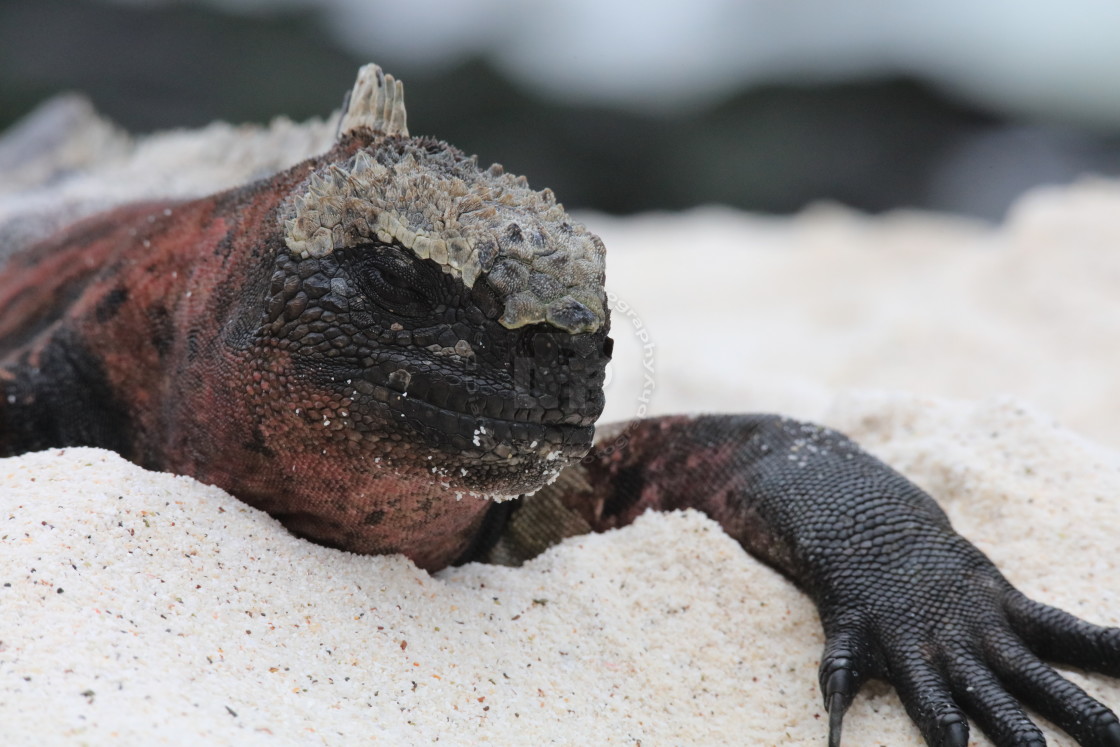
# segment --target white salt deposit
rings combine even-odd
[[[826,727],[815,678],[822,641],[813,607],[778,575],[750,559],[709,521],[695,514],[648,516],[622,531],[572,539],[518,570],[474,565],[430,576],[399,557],[359,557],[298,541],[267,516],[191,479],[146,472],[105,451],[69,448],[0,461],[0,734],[6,743],[421,744],[823,744]],[[844,430],[937,496],[959,530],[983,548],[1026,593],[1103,624],[1120,625],[1115,538],[1120,535],[1119,393],[1120,285],[1120,185],[1097,182],[1026,198],[1007,226],[997,230],[931,216],[861,217],[830,208],[791,219],[761,219],[720,211],[592,222],[607,240],[609,286],[630,311],[614,312],[618,352],[609,391],[612,416],[683,410],[780,410],[815,418]],[[846,717],[846,745],[917,745],[921,742],[888,686],[872,684]],[[1091,693],[1120,709],[1120,681],[1071,673]],[[115,151],[109,168],[139,174],[134,156]],[[1051,729],[1052,744],[1071,744]]]

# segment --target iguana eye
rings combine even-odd
[[[440,302],[438,279],[433,279],[417,259],[403,255],[403,251],[394,246],[376,246],[361,253],[358,265],[358,281],[370,301],[392,313],[405,316],[420,316],[430,313]]]

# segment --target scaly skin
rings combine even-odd
[[[445,143],[407,136],[400,100],[377,99],[385,83],[379,71],[362,104],[331,151],[260,182],[192,202],[139,204],[92,217],[12,257],[0,275],[0,457],[53,446],[88,445],[112,448],[145,467],[194,476],[267,511],[302,537],[360,553],[402,553],[431,571],[461,560],[519,563],[565,536],[626,525],[644,511],[695,508],[711,516],[749,552],[785,574],[816,602],[828,637],[819,677],[830,719],[830,744],[839,744],[843,713],[868,677],[891,681],[930,745],[966,745],[969,715],[1000,746],[1043,743],[1023,705],[1048,717],[1085,745],[1120,745],[1120,724],[1113,713],[1042,663],[1044,659],[1120,676],[1120,629],[1096,627],[1021,596],[977,549],[954,532],[933,499],[834,431],[773,416],[674,417],[638,421],[589,450],[610,346],[593,239],[551,206],[551,197],[501,198],[500,171],[484,172]],[[470,258],[412,245],[415,224],[439,232],[442,195],[420,192],[420,202],[392,207],[414,226],[377,234],[373,209],[386,210],[384,199],[354,202],[351,177],[379,158],[394,162],[423,171],[420,190],[477,174],[490,208],[472,204],[461,213],[485,219]],[[529,493],[533,495],[497,504],[481,499]]]

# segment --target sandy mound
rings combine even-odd
[[[358,557],[295,540],[267,516],[191,479],[144,472],[106,451],[79,449],[0,460],[0,490],[5,518],[0,616],[5,666],[0,671],[0,712],[12,743],[121,740],[126,743],[353,743],[366,740],[398,744],[726,744],[821,744],[825,726],[814,681],[822,638],[812,606],[776,574],[745,556],[716,526],[699,515],[650,515],[623,531],[571,540],[519,570],[474,565],[429,576],[398,557]],[[941,497],[956,526],[981,545],[1025,592],[1102,623],[1120,624],[1115,544],[1120,522],[1112,508],[1120,489],[1120,459],[1007,400],[970,405],[885,396],[840,398],[833,419]],[[891,690],[874,684],[852,707],[845,734],[849,744],[921,744]],[[1073,678],[1106,702],[1120,705],[1120,682],[1074,674]]]

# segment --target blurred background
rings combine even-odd
[[[280,113],[299,120],[337,109],[358,65],[373,59],[407,83],[410,130],[434,135],[555,189],[567,206],[621,214],[719,203],[758,212],[789,213],[826,199],[874,213],[901,207],[931,208],[999,221],[1014,197],[1035,184],[1067,183],[1082,174],[1120,175],[1120,4],[1106,0],[687,0],[454,0],[0,0],[0,129],[60,91],[85,91],[100,111],[130,131],[141,132],[212,121],[264,122]]]

